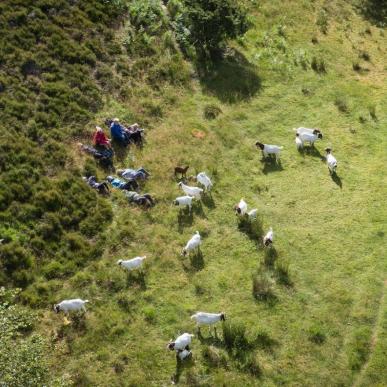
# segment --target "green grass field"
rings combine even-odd
[[[48,306],[40,308],[38,330],[49,342],[47,356],[50,372],[57,385],[95,386],[166,386],[174,380],[182,386],[387,386],[386,358],[387,354],[386,234],[386,132],[387,120],[386,45],[385,32],[357,14],[348,2],[295,1],[283,2],[276,0],[250,3],[253,26],[242,39],[231,43],[227,58],[205,77],[198,77],[192,64],[185,63],[193,75],[188,86],[165,85],[152,103],[162,107],[162,114],[155,116],[143,108],[154,95],[140,81],[130,100],[124,101],[114,97],[105,99],[103,108],[88,125],[89,131],[106,117],[118,116],[127,119],[145,117],[147,123],[146,144],[142,150],[132,148],[115,159],[116,168],[144,166],[152,173],[143,190],[157,197],[157,205],[147,212],[127,204],[122,192],[114,191],[108,200],[112,203],[114,218],[105,235],[106,248],[102,257],[90,262],[49,297],[49,304],[67,298],[90,299],[85,318],[74,317],[69,325]],[[216,337],[205,329],[192,340],[193,360],[178,365],[174,354],[166,349],[166,344],[180,333],[197,331],[189,316],[199,311],[226,312],[226,325],[243,330],[234,346],[227,346],[221,324]],[[172,200],[181,194],[173,174],[175,165],[190,165],[188,176],[205,170],[214,182],[213,193],[195,205],[191,216],[173,205]],[[320,127],[325,137],[301,154],[296,150],[293,127]],[[248,233],[240,226],[232,208],[242,198],[260,214],[254,233]],[[265,143],[284,145],[280,165],[264,161],[254,144],[258,140]],[[134,273],[129,276],[116,265],[117,259],[128,259],[138,255],[149,256],[144,274]],[[202,235],[202,255],[190,258],[180,256],[181,249],[197,229]],[[331,178],[323,158],[326,146],[331,146],[338,161],[337,177]],[[275,229],[274,252],[262,249],[260,236],[271,226]],[[82,167],[87,158],[76,150],[77,137],[71,140],[72,165]],[[209,104],[221,108],[220,116],[211,120],[205,118],[204,111]],[[260,295],[253,294],[253,281],[265,288]],[[358,63],[363,70],[354,71],[353,64]],[[327,10],[322,18],[321,11],[323,4]],[[328,30],[321,32],[321,22]]]

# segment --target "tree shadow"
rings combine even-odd
[[[262,172],[266,175],[269,173],[280,171],[284,170],[280,161],[277,162],[274,158],[264,158],[260,161],[264,163],[264,168],[263,166]]]
[[[387,3],[383,0],[365,0],[358,8],[363,16],[372,23],[380,27],[386,26],[387,20]]]
[[[334,172],[330,174],[332,181],[342,189],[342,181],[340,177],[335,173],[337,172]]]
[[[207,219],[207,217],[204,211],[202,203],[202,200],[197,200],[194,204],[192,208],[192,211],[197,215],[203,217]]]
[[[146,276],[145,274],[142,270],[138,270],[136,274],[132,271],[131,271],[127,273],[127,285],[130,286],[137,286],[142,290],[146,290],[147,288],[145,278],[146,280]]]
[[[205,92],[215,96],[221,101],[227,103],[236,103],[240,101],[250,100],[261,88],[261,80],[257,73],[257,67],[248,61],[244,55],[235,49],[230,49],[223,59],[214,62],[210,69],[199,68],[200,82]]]
[[[202,200],[203,204],[208,208],[212,209],[216,207],[216,205],[213,199],[211,192],[207,192],[204,196],[203,194]]]

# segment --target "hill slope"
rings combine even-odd
[[[44,135],[47,123],[42,123],[35,139],[28,129],[13,160],[3,160],[2,181],[20,174],[4,166],[14,164],[28,176],[37,168],[36,180],[44,179],[49,188],[54,181],[70,181],[82,196],[74,210],[82,207],[91,227],[60,224],[65,236],[49,242],[42,235],[19,236],[39,218],[34,212],[31,220],[19,219],[16,227],[10,220],[18,207],[29,208],[41,202],[35,197],[12,199],[2,213],[10,241],[1,247],[3,269],[5,256],[21,245],[31,257],[34,276],[25,282],[17,264],[11,274],[6,271],[1,282],[25,287],[20,300],[37,308],[39,319],[36,329],[49,342],[47,357],[51,379],[61,378],[63,385],[167,385],[171,378],[185,385],[384,385],[387,376],[385,372],[387,307],[384,284],[386,276],[385,243],[385,154],[386,98],[385,64],[386,46],[383,30],[360,16],[348,2],[265,2],[249,4],[253,26],[244,38],[232,43],[224,59],[203,76],[181,55],[169,26],[168,13],[160,11],[154,29],[145,32],[136,27],[132,12],[113,27],[110,21],[96,27],[91,5],[106,6],[111,2],[90,2],[89,12],[71,4],[68,11],[85,18],[86,30],[97,39],[106,36],[99,49],[114,51],[96,54],[95,64],[83,63],[85,78],[98,97],[98,105],[79,122],[73,112],[58,114],[58,129]],[[75,142],[88,136],[88,129],[113,115],[147,124],[147,142],[144,148],[117,152],[116,167],[144,165],[153,174],[144,189],[157,197],[157,205],[148,212],[128,205],[120,192],[114,192],[108,200],[98,199],[81,184],[79,168],[91,169],[102,178],[106,174],[76,150]],[[205,328],[192,344],[194,360],[181,365],[164,347],[171,337],[196,329],[188,317],[198,310],[226,312],[226,328],[218,327],[218,337],[210,336]],[[172,206],[172,200],[181,193],[173,176],[174,165],[190,165],[189,175],[205,169],[215,181],[213,193],[196,206],[191,216]],[[61,298],[83,297],[91,300],[86,318],[76,318],[68,325],[47,306]],[[293,126],[320,127],[325,136],[314,149],[300,154],[295,150]],[[7,94],[1,96],[5,109],[9,109],[10,84],[41,83],[47,91],[32,94],[51,102],[53,85],[41,75],[27,74],[25,80],[21,74],[4,84]],[[237,220],[232,209],[242,196],[259,214],[258,226],[250,234]],[[127,276],[116,266],[116,260],[144,254],[150,258],[144,275]],[[253,143],[257,141],[284,145],[280,166],[263,162]],[[60,199],[43,199],[45,218],[74,202],[73,188],[55,189]],[[202,256],[181,258],[180,250],[197,229],[203,235]],[[26,122],[32,112],[21,118],[7,112],[2,134],[18,138]],[[331,178],[322,159],[327,145],[332,146],[339,163],[338,178]],[[263,251],[257,237],[271,225],[276,232],[275,251]],[[39,159],[47,161],[55,145],[69,161],[54,160],[35,166]],[[43,1],[37,5],[48,18],[60,17],[51,10],[53,5]],[[72,62],[60,77],[71,86],[70,74],[78,66]],[[205,111],[214,106],[222,111],[214,120],[205,119]],[[87,233],[102,219],[107,220],[95,236]],[[95,200],[104,212],[95,220],[92,208]],[[38,255],[39,245],[59,252]],[[71,165],[72,177],[61,172],[65,165]],[[4,158],[16,142],[9,138]],[[33,185],[37,196],[48,189]],[[56,225],[57,220],[42,220],[36,223]],[[114,8],[113,16],[120,20],[121,11]],[[92,74],[109,72],[105,77],[94,78]],[[32,108],[27,99],[25,106],[37,113],[41,108]],[[34,249],[33,238],[44,239]],[[40,147],[36,145],[41,137],[48,139]],[[10,66],[5,68],[7,77],[12,77]],[[20,4],[21,14],[31,14]],[[8,32],[9,19],[1,25]],[[92,37],[86,36],[83,42],[86,46]],[[57,235],[55,229],[41,232]],[[56,117],[49,109],[47,118]]]

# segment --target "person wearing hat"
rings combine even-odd
[[[111,148],[110,141],[103,131],[102,127],[96,126],[96,132],[94,133],[93,140],[94,146],[99,147],[107,148]]]

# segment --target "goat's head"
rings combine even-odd
[[[171,341],[172,342],[168,343],[167,348],[172,351],[173,349],[174,351],[175,346],[175,342]]]
[[[60,312],[60,308],[59,304],[55,304],[54,306],[54,310],[57,314],[58,313]]]
[[[262,150],[264,149],[264,144],[260,143],[261,142],[257,142],[254,144]]]
[[[328,148],[325,149],[325,150],[327,154],[331,153],[332,149],[328,147]]]
[[[221,321],[225,321],[226,319],[225,313],[223,312],[221,312],[220,315],[220,319]]]
[[[239,206],[237,204],[234,208],[234,209],[236,213],[236,215],[241,215],[241,210]]]
[[[183,183],[181,182],[180,181],[177,185],[180,187],[181,187]]]
[[[271,245],[272,244],[272,240],[270,239],[266,239],[264,243],[264,244],[266,247]]]
[[[122,265],[122,261],[123,262],[121,259],[117,261],[118,266],[119,265]]]
[[[184,248],[181,253],[182,256],[186,256],[187,252],[188,251]]]

